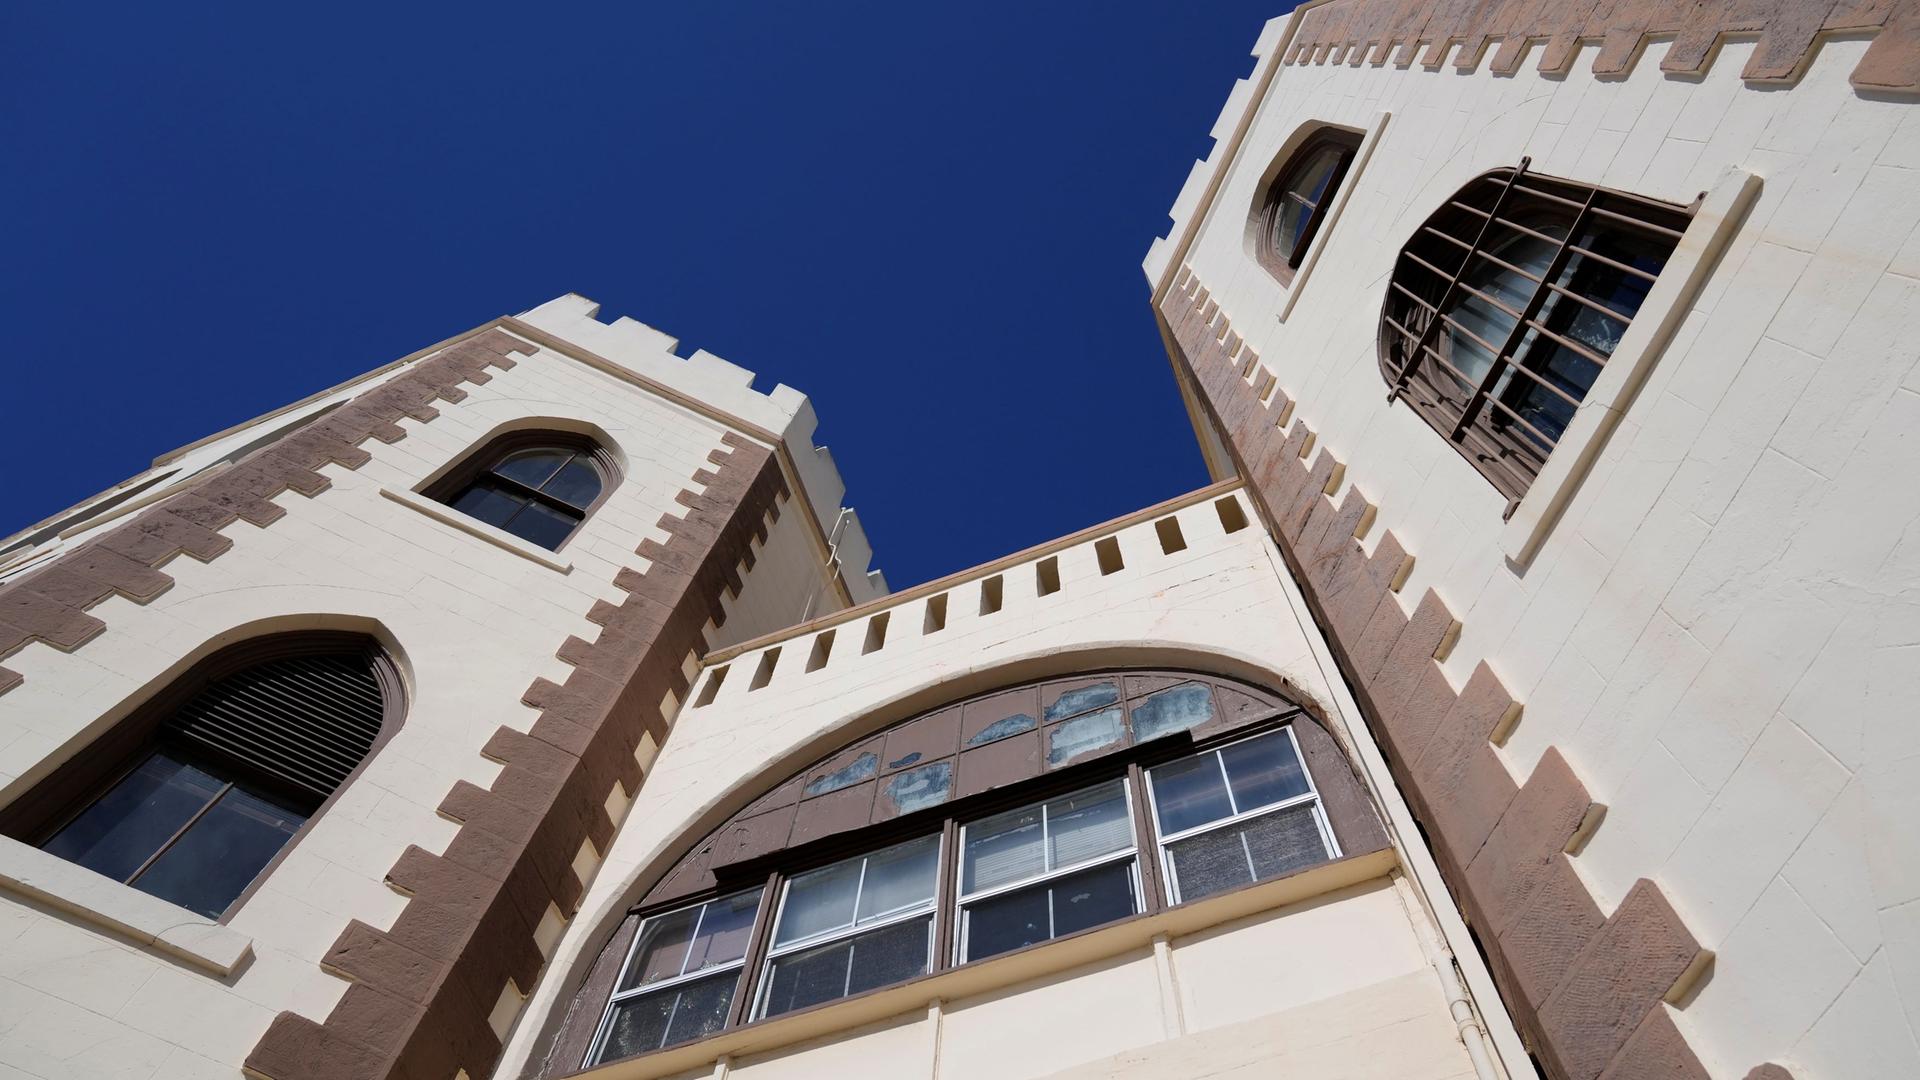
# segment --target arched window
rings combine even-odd
[[[610,453],[593,440],[570,432],[518,432],[493,441],[427,490],[426,494],[472,517],[551,551],[560,549],[614,485],[617,476]]]
[[[645,896],[595,962],[555,1053],[562,1070],[630,1057],[1167,910],[1387,845],[1384,833],[1340,748],[1316,720],[1282,696],[1233,680],[1187,672],[1112,670],[1005,688],[917,715],[853,742],[774,786],[693,847]]]
[[[7,810],[5,830],[53,854],[210,918],[226,913],[398,721],[403,702],[397,671],[377,644],[362,634],[314,633],[259,638],[223,651],[195,668]]]
[[[1524,160],[1519,168],[1490,172],[1467,185],[1427,220],[1402,250],[1384,304],[1378,343],[1382,370],[1396,397],[1403,399],[1514,502],[1525,493],[1614,350],[1691,219],[1688,208],[1530,173]]]
[[[1358,133],[1328,128],[1313,135],[1290,156],[1266,190],[1255,225],[1256,254],[1261,264],[1284,284],[1290,283],[1301,263],[1358,150],[1361,139]]]

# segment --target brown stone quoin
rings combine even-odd
[[[396,422],[404,415],[425,422],[437,417],[432,401],[459,402],[467,396],[461,384],[489,382],[488,367],[512,368],[511,352],[532,354],[537,347],[494,328],[459,341],[355,398],[331,414],[253,452],[227,468],[213,470],[107,532],[55,558],[49,565],[0,586],[0,658],[36,640],[70,651],[87,643],[106,627],[85,609],[117,593],[144,604],[172,585],[172,577],[159,568],[181,552],[209,562],[233,546],[219,531],[239,519],[265,528],[286,514],[271,498],[290,488],[312,498],[327,490],[331,482],[317,470],[330,463],[356,470],[371,458],[359,445],[370,438],[393,444],[406,436]],[[0,666],[0,694],[23,682],[19,674]]]
[[[704,647],[704,624],[723,621],[719,597],[740,588],[737,570],[787,491],[772,450],[728,432],[727,451],[710,455],[716,469],[695,474],[705,491],[680,493],[685,516],[660,519],[671,541],[643,543],[637,552],[653,561],[645,572],[622,571],[615,582],[630,595],[619,605],[597,602],[588,617],[604,627],[595,643],[569,637],[558,652],[576,668],[563,685],[537,679],[523,699],[543,711],[529,732],[501,726],[484,751],[505,766],[489,790],[462,782],[442,801],[441,812],[463,824],[442,857],[411,847],[388,876],[411,899],[390,932],[352,922],[328,953],[324,965],[354,982],[323,1025],[289,1012],[280,1014],[245,1063],[250,1075],[278,1080],[386,1077],[402,1080],[491,1075],[502,1048],[487,1019],[507,983],[529,992],[544,963],[533,933],[551,906],[570,918],[584,891],[570,864],[584,841],[604,853],[615,828],[604,807],[616,783],[631,795],[644,778],[634,753],[645,736],[664,743],[669,722],[660,709],[665,694],[686,695],[682,659]]]
[[[1264,403],[1255,389],[1267,385],[1223,313],[1189,270],[1182,270],[1160,305],[1184,380],[1218,431],[1330,644],[1409,804],[1426,829],[1436,860],[1486,954],[1503,998],[1541,1062],[1556,1080],[1639,1077],[1703,1080],[1707,1074],[1666,1013],[1663,998],[1707,957],[1653,882],[1642,879],[1607,917],[1574,872],[1564,851],[1595,805],[1557,749],[1549,749],[1524,784],[1517,786],[1489,740],[1518,707],[1485,662],[1457,693],[1432,657],[1455,622],[1436,593],[1427,592],[1409,619],[1392,592],[1407,553],[1389,532],[1368,557],[1355,533],[1370,507],[1353,486],[1338,504],[1324,494],[1339,466],[1324,449],[1310,462],[1301,456],[1311,433],[1298,417],[1285,432],[1276,425],[1292,404],[1277,388]]]
[[[1638,0],[1334,0],[1306,11],[1283,59],[1293,65],[1335,63],[1410,66],[1439,70],[1456,42],[1453,66],[1463,72],[1477,69],[1493,41],[1500,42],[1490,64],[1495,75],[1517,74],[1530,47],[1540,48],[1539,70],[1550,75],[1568,72],[1580,41],[1601,41],[1591,69],[1604,78],[1630,74],[1652,36],[1672,39],[1660,69],[1673,76],[1703,75],[1728,35],[1757,35],[1757,44],[1741,75],[1752,82],[1791,83],[1803,73],[1823,33],[1873,33],[1874,40],[1851,74],[1851,83],[1860,90],[1907,92],[1920,91],[1920,0],[1700,0],[1686,4]]]

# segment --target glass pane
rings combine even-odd
[[[770,961],[762,1016],[774,1016],[917,976],[929,970],[931,914],[875,930],[824,946]]]
[[[1164,836],[1232,816],[1233,809],[1215,754],[1208,753],[1176,761],[1153,769],[1150,773],[1160,833]]]
[[[553,476],[560,467],[574,456],[574,451],[553,448],[538,448],[514,452],[491,471],[532,488],[539,489]]]
[[[1166,735],[1190,729],[1208,721],[1212,715],[1211,688],[1199,683],[1187,683],[1150,695],[1133,705],[1132,710],[1136,745]]]
[[[1048,805],[1049,869],[1073,865],[1100,856],[1133,847],[1133,833],[1123,783],[1117,780],[1098,787],[1055,800]]]
[[[1051,938],[1050,883],[1044,883],[1005,893],[970,905],[965,909],[966,931],[964,960],[976,960],[1027,946]]]
[[[1017,713],[996,721],[982,729],[966,741],[966,747],[977,747],[1032,730],[1037,726],[1036,718],[1024,713]]]
[[[1051,768],[1071,762],[1080,755],[1118,744],[1124,739],[1124,728],[1121,709],[1117,706],[1058,724],[1048,730],[1047,766]]]
[[[945,760],[894,774],[886,783],[883,798],[891,800],[898,813],[903,815],[946,802],[951,794],[953,763]]]
[[[873,753],[863,753],[851,763],[837,770],[817,777],[807,784],[803,790],[803,797],[812,797],[832,792],[872,778],[878,771],[878,756]]]
[[[1093,868],[1062,878],[1052,883],[1054,937],[1063,936],[1133,915],[1138,910],[1134,887],[1133,861],[1129,859]]]
[[[936,834],[892,847],[867,857],[866,878],[862,886],[856,918],[860,924],[931,901],[936,887],[939,847],[939,838]]]
[[[1033,805],[966,825],[962,858],[962,892],[971,893],[1042,873],[1046,868],[1040,807]]]
[[[863,859],[856,858],[793,877],[787,888],[776,935],[776,946],[805,939],[820,933],[847,927],[852,924]]]
[[[1119,701],[1119,691],[1116,683],[1105,682],[1078,688],[1062,694],[1053,704],[1044,709],[1044,720],[1049,723],[1097,708],[1114,704]]]
[[[154,753],[44,844],[45,851],[119,881],[124,881],[214,797],[223,785],[214,777],[161,753]]]
[[[598,1060],[609,1061],[716,1034],[724,1025],[739,978],[737,970],[675,986],[616,1003],[612,1007],[612,1018]]]
[[[705,913],[689,952],[685,970],[689,972],[739,960],[745,955],[760,897],[760,890],[756,889],[713,901],[705,905]]]
[[[1237,811],[1242,813],[1308,793],[1309,785],[1287,731],[1276,731],[1257,738],[1225,747],[1220,752],[1229,780]]]
[[[663,979],[676,977],[685,970],[687,951],[694,928],[699,919],[701,906],[697,905],[646,920],[639,933],[632,962],[617,989],[622,991]]]
[[[1325,861],[1328,856],[1310,805],[1303,805],[1182,840],[1167,846],[1181,901],[1188,901]]]
[[[1083,930],[1135,914],[1138,908],[1133,882],[1133,861],[1129,859],[1012,891],[969,905],[966,909],[966,960],[977,960]]]
[[[557,550],[579,523],[580,519],[537,502],[529,502],[522,511],[510,520],[505,527],[508,532],[549,550]]]
[[[555,474],[541,489],[548,494],[582,510],[589,506],[600,493],[602,485],[598,472],[586,458],[577,455]]]
[[[1329,194],[1328,185],[1341,159],[1342,151],[1334,147],[1324,147],[1314,153],[1287,177],[1277,205],[1272,236],[1273,252],[1283,260],[1290,259],[1318,209],[1323,208]],[[1287,193],[1298,195],[1298,199],[1287,197]]]
[[[1449,346],[1448,361],[1476,383],[1483,378],[1493,362],[1493,352],[1467,335],[1468,330],[1496,348],[1503,346],[1514,325],[1514,318],[1494,305],[1465,291],[1448,312],[1458,325],[1442,324]],[[1555,238],[1552,242],[1509,229],[1498,229],[1503,236],[1485,249],[1496,257],[1539,278],[1544,277],[1558,249],[1558,239],[1566,234],[1568,222],[1554,217],[1537,215],[1519,219],[1524,226]],[[1486,258],[1472,259],[1463,282],[1516,311],[1524,310],[1537,286],[1535,282]]]
[[[237,898],[307,819],[303,815],[280,807],[239,788],[231,788],[132,884],[138,889],[214,919]]]
[[[482,479],[454,498],[450,504],[455,509],[487,524],[502,528],[526,503],[526,499],[519,495],[510,493]]]

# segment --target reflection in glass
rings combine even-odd
[[[719,1031],[724,1025],[739,979],[738,971],[729,972],[683,983],[614,1002],[607,1031],[596,1059],[608,1061],[703,1038]]]
[[[1062,693],[1056,701],[1044,709],[1044,720],[1049,723],[1070,717],[1089,710],[1118,703],[1120,697],[1117,683],[1109,681],[1073,689]]]
[[[760,1016],[774,1016],[881,987],[926,973],[930,968],[932,915],[926,915],[855,935],[846,939],[771,960]]]
[[[1327,851],[1311,805],[1300,805],[1189,837],[1167,846],[1178,902],[1192,900],[1316,864],[1327,859]]]
[[[898,773],[886,783],[885,798],[891,800],[898,813],[903,815],[946,802],[950,795],[953,771],[953,762],[943,761]]]
[[[1206,722],[1212,717],[1212,694],[1209,687],[1200,683],[1186,683],[1145,697],[1132,705],[1133,724],[1136,744],[1181,731],[1189,730]]]
[[[965,910],[965,961],[977,960],[1131,916],[1138,910],[1131,859],[1104,864],[970,903]]]
[[[1119,744],[1124,740],[1125,733],[1121,708],[1114,707],[1057,724],[1048,730],[1047,767],[1052,768],[1069,763],[1084,754]]]

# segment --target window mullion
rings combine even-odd
[[[1162,891],[1160,880],[1161,875],[1156,871],[1157,859],[1149,860],[1146,855],[1151,851],[1157,856],[1157,846],[1154,839],[1154,824],[1149,822],[1150,809],[1147,803],[1144,769],[1137,761],[1129,764],[1127,778],[1128,806],[1133,825],[1136,865],[1140,877],[1142,910],[1148,914],[1164,908],[1166,899]]]
[[[723,1028],[737,1027],[746,1021],[761,978],[760,972],[767,960],[774,922],[780,903],[780,873],[770,873],[763,890],[745,953],[741,971]]]
[[[170,836],[124,880],[126,884],[132,885],[165,854],[219,802],[235,786],[230,782],[226,783],[197,811]]]
[[[957,946],[956,933],[958,922],[958,847],[959,827],[956,818],[947,818],[943,824],[936,882],[932,971],[942,971],[953,966]]]

